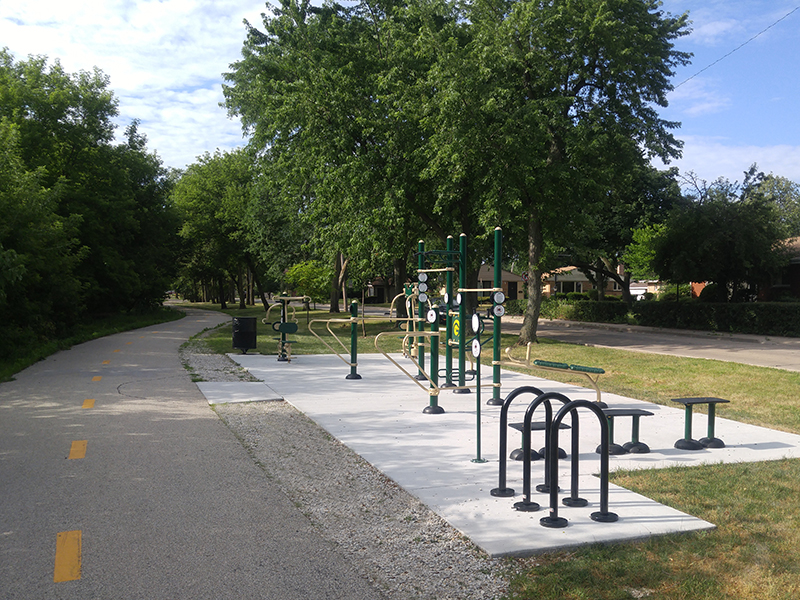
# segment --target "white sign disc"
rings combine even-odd
[[[428,274],[424,272],[418,274],[418,281],[421,282],[426,282],[428,279]]]
[[[436,311],[432,309],[427,312],[427,322],[432,323],[436,322]]]
[[[496,317],[500,317],[504,316],[505,312],[505,310],[504,306],[500,305],[495,305],[493,308],[493,313]]]
[[[479,331],[480,327],[480,318],[477,314],[473,314],[472,317],[471,321],[471,325],[473,332],[477,333]]]
[[[504,293],[500,291],[494,293],[493,299],[496,304],[502,304],[505,300],[506,299]]]
[[[475,338],[472,342],[472,352],[473,356],[477,358],[480,356],[481,352],[481,346],[480,342],[476,339]]]

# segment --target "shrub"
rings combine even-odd
[[[663,302],[641,301],[634,305],[633,311],[638,324],[647,326],[738,333],[800,337],[800,303],[747,303]]]
[[[566,299],[573,302],[578,301],[590,300],[588,294],[577,292],[568,292],[566,295]]]

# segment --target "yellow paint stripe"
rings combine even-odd
[[[94,382],[100,381],[102,378],[103,377],[98,375],[93,377],[92,380]]]
[[[87,440],[81,441],[73,441],[71,447],[68,459],[81,459],[85,458],[87,446]]]
[[[82,408],[86,409],[93,408],[95,404],[95,399],[85,399],[83,403]]]
[[[113,353],[117,353],[121,351],[119,349],[115,349],[114,351],[113,349]]]
[[[134,342],[127,342],[126,345],[130,345]]]
[[[110,364],[111,361],[110,360],[106,360],[101,363],[105,365]]]
[[[81,530],[62,532],[57,534],[55,562],[54,577],[54,583],[77,580],[81,578]]]

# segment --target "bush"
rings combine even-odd
[[[510,315],[519,316],[524,315],[528,300],[526,299],[514,299],[512,300],[507,300],[505,303],[506,314]]]
[[[664,302],[642,301],[634,305],[633,311],[637,324],[647,326],[738,333],[800,337],[800,303],[738,303]]]
[[[577,301],[581,301],[590,300],[588,294],[577,292],[568,292],[566,295],[566,299],[573,302]]]

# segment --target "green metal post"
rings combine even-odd
[[[358,304],[356,300],[353,300],[350,305],[351,325],[351,354],[350,359],[351,367],[350,374],[346,376],[346,379],[353,380],[359,380],[363,377],[357,373],[357,351],[358,329],[357,321],[356,321],[358,314]]]
[[[430,338],[430,378],[432,382],[431,392],[429,402],[429,406],[422,411],[427,414],[441,414],[445,412],[443,408],[438,405],[438,396],[439,392],[438,383],[439,335],[438,337],[439,325],[439,308],[434,305],[433,310],[435,317],[431,325],[431,333],[433,334]]]
[[[715,405],[713,402],[708,404],[708,421],[707,436],[709,440],[713,440],[715,437]]]
[[[500,368],[501,354],[500,350],[501,340],[501,317],[496,314],[493,317],[493,391],[491,404],[496,405],[502,405],[503,403],[500,397],[500,386],[501,372]],[[502,273],[501,269],[502,251],[502,231],[500,227],[495,228],[494,249],[494,288],[501,288],[502,284]]]
[[[488,460],[481,458],[481,379],[480,375],[481,371],[480,355],[476,359],[476,441],[476,458],[470,461],[476,463],[486,463]],[[476,338],[480,343],[480,337],[479,333],[476,333]]]
[[[459,338],[458,342],[459,346],[459,355],[458,359],[459,371],[458,385],[460,389],[456,389],[455,392],[460,393],[469,393],[470,391],[464,387],[466,384],[465,374],[466,368],[466,333],[467,327],[466,320],[465,293],[463,293],[459,307]],[[467,265],[467,256],[466,233],[460,234],[459,255],[459,289],[466,289],[467,285],[466,275]]]
[[[452,347],[451,342],[453,339],[452,329],[453,321],[450,308],[453,300],[453,270],[448,270],[446,274],[446,291],[448,300],[445,304],[446,316],[446,332],[445,359],[446,381],[443,387],[455,387],[452,378]],[[447,259],[446,265],[449,269],[453,267],[454,236],[448,236],[446,241]]]
[[[685,440],[692,440],[692,408],[693,408],[691,404],[685,404],[685,434],[684,436]]]
[[[424,371],[425,362],[424,337],[417,337],[417,344],[419,371],[416,377],[419,380],[425,380],[426,378]],[[425,260],[424,256],[425,248],[425,244],[423,240],[418,241],[418,270],[423,270],[425,267]],[[418,324],[420,331],[424,331],[425,310],[423,302],[418,302],[418,316],[420,320]]]

